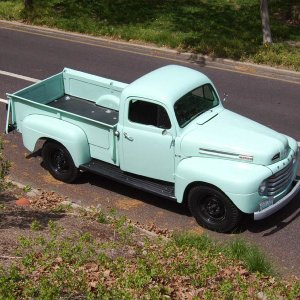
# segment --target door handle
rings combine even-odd
[[[124,137],[130,141],[133,141],[134,140],[133,137],[127,136],[129,135],[125,132],[123,133],[124,135]]]

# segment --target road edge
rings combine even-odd
[[[12,30],[13,27],[22,28],[22,30],[33,31],[42,33],[55,34],[93,41],[107,44],[111,47],[115,46],[117,48],[127,47],[128,52],[135,52],[140,51],[140,54],[147,53],[151,56],[155,57],[159,57],[167,59],[181,61],[185,63],[197,64],[201,67],[205,67],[223,70],[233,72],[247,74],[274,79],[279,79],[285,81],[289,81],[297,83],[300,83],[300,72],[290,70],[266,65],[261,65],[249,62],[235,61],[231,59],[221,58],[215,58],[205,55],[188,52],[180,52],[176,50],[135,41],[128,42],[123,40],[117,40],[112,38],[102,37],[98,37],[86,34],[65,31],[57,29],[32,25],[16,21],[9,21],[0,19],[0,25],[3,24],[10,25]]]

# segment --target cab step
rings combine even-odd
[[[130,173],[124,172],[118,167],[105,162],[94,159],[88,163],[81,165],[80,169],[88,171],[105,177],[138,189],[172,200],[176,201],[174,190],[174,184],[172,183],[156,180],[140,176],[134,175]]]

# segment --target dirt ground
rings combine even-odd
[[[96,242],[106,242],[116,239],[116,232],[114,226],[108,222],[103,222],[97,218],[103,214],[107,218],[111,217],[109,212],[103,212],[95,207],[81,207],[67,198],[53,191],[37,190],[31,190],[31,188],[14,182],[3,192],[0,192],[0,267],[8,267],[18,258],[15,254],[18,247],[20,236],[33,238],[39,236],[48,237],[50,233],[49,226],[50,221],[57,223],[58,227],[63,229],[63,235],[68,236],[72,236],[76,234],[83,235],[88,232]],[[171,231],[157,227],[154,223],[142,224],[130,220],[126,218],[126,222],[134,226],[133,236],[136,243],[143,242],[145,237],[152,238],[158,237],[167,238],[173,235]],[[126,251],[131,249],[120,249],[126,257]],[[38,223],[38,228],[35,227]]]
[[[223,283],[233,282],[232,289],[236,295],[241,292],[240,285],[242,280],[246,287],[242,292],[250,297],[246,299],[267,299],[266,293],[277,295],[283,295],[291,299],[300,299],[298,295],[299,289],[294,279],[291,283],[277,281],[273,276],[263,276],[257,277],[255,273],[249,272],[241,262],[229,260],[221,253],[212,258],[212,262],[195,249],[189,248],[190,255],[185,256],[181,249],[177,252],[166,247],[173,254],[169,256],[160,255],[165,251],[162,246],[155,243],[158,241],[157,237],[164,242],[165,238],[171,236],[171,232],[157,228],[153,225],[134,224],[126,218],[126,226],[131,223],[133,229],[130,233],[130,240],[111,247],[117,241],[122,239],[122,230],[117,230],[121,217],[112,212],[106,214],[93,207],[83,208],[54,192],[38,190],[31,191],[29,187],[13,186],[4,192],[0,193],[0,268],[5,272],[11,270],[10,266],[19,266],[19,274],[27,274],[27,281],[15,287],[19,295],[24,289],[24,296],[37,285],[39,293],[45,292],[45,289],[39,290],[44,278],[55,272],[59,273],[60,268],[68,271],[70,267],[75,278],[82,271],[85,275],[88,292],[96,293],[98,288],[103,285],[107,289],[102,291],[109,294],[112,289],[116,289],[119,293],[123,292],[122,280],[127,280],[129,270],[144,279],[145,274],[141,274],[137,264],[144,257],[148,260],[148,256],[153,259],[155,252],[155,259],[160,262],[161,272],[166,268],[181,270],[183,260],[185,268],[193,267],[187,276],[185,272],[171,276],[161,277],[157,273],[146,287],[156,290],[161,285],[161,292],[172,295],[162,299],[194,299],[196,295],[202,300],[206,292],[214,292],[215,298],[223,297]],[[71,240],[71,244],[79,242],[83,236],[89,235],[97,246],[106,244],[110,246],[104,249],[106,256],[117,265],[120,257],[126,260],[126,272],[117,275],[124,279],[118,281],[115,273],[117,269],[112,263],[109,268],[103,263],[92,261],[85,263],[77,269],[60,256],[63,250],[54,249],[54,260],[45,254],[42,245],[38,243],[37,248],[27,247],[24,252],[18,252],[20,245],[20,236],[23,240],[38,240],[42,237],[45,241],[53,238],[53,228],[58,234],[60,241]],[[32,272],[32,261],[24,261],[31,253],[37,260],[45,255],[45,264],[37,264]],[[204,272],[200,277],[206,278],[201,288],[192,285],[194,274],[200,283],[198,274]],[[138,299],[148,290],[129,289],[133,299]],[[73,276],[69,281],[65,280],[61,294],[67,293],[67,288],[72,288]],[[76,299],[83,299],[84,292],[76,288],[68,291],[73,295],[80,295]],[[208,278],[207,269],[213,263],[216,269]],[[23,266],[30,264],[28,270]],[[84,251],[79,253],[81,258]],[[192,257],[192,264],[188,257]],[[123,232],[125,238],[127,231]],[[6,289],[7,294],[11,289]],[[127,274],[124,278],[121,274]],[[277,299],[285,299],[284,296]]]
[[[88,233],[98,242],[106,242],[114,238],[115,233],[113,227],[108,224],[98,222],[95,218],[83,217],[84,212],[78,206],[74,213],[74,209],[68,209],[69,203],[67,199],[51,191],[34,191],[25,192],[26,188],[14,186],[4,192],[0,193],[0,266],[7,268],[20,257],[16,256],[20,237],[29,237],[42,236],[47,237],[49,233],[48,225],[50,220],[56,222],[58,226],[64,229],[63,234],[67,236],[71,236],[78,233],[81,235]],[[136,238],[142,240],[145,235],[155,235],[156,228],[150,228],[154,233],[141,228],[135,234]]]

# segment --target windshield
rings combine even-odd
[[[174,108],[175,113],[178,123],[181,128],[185,127],[185,126],[201,114],[215,107],[219,104],[219,100],[217,95],[214,89],[211,84],[205,84],[188,93],[182,97],[175,103]]]

